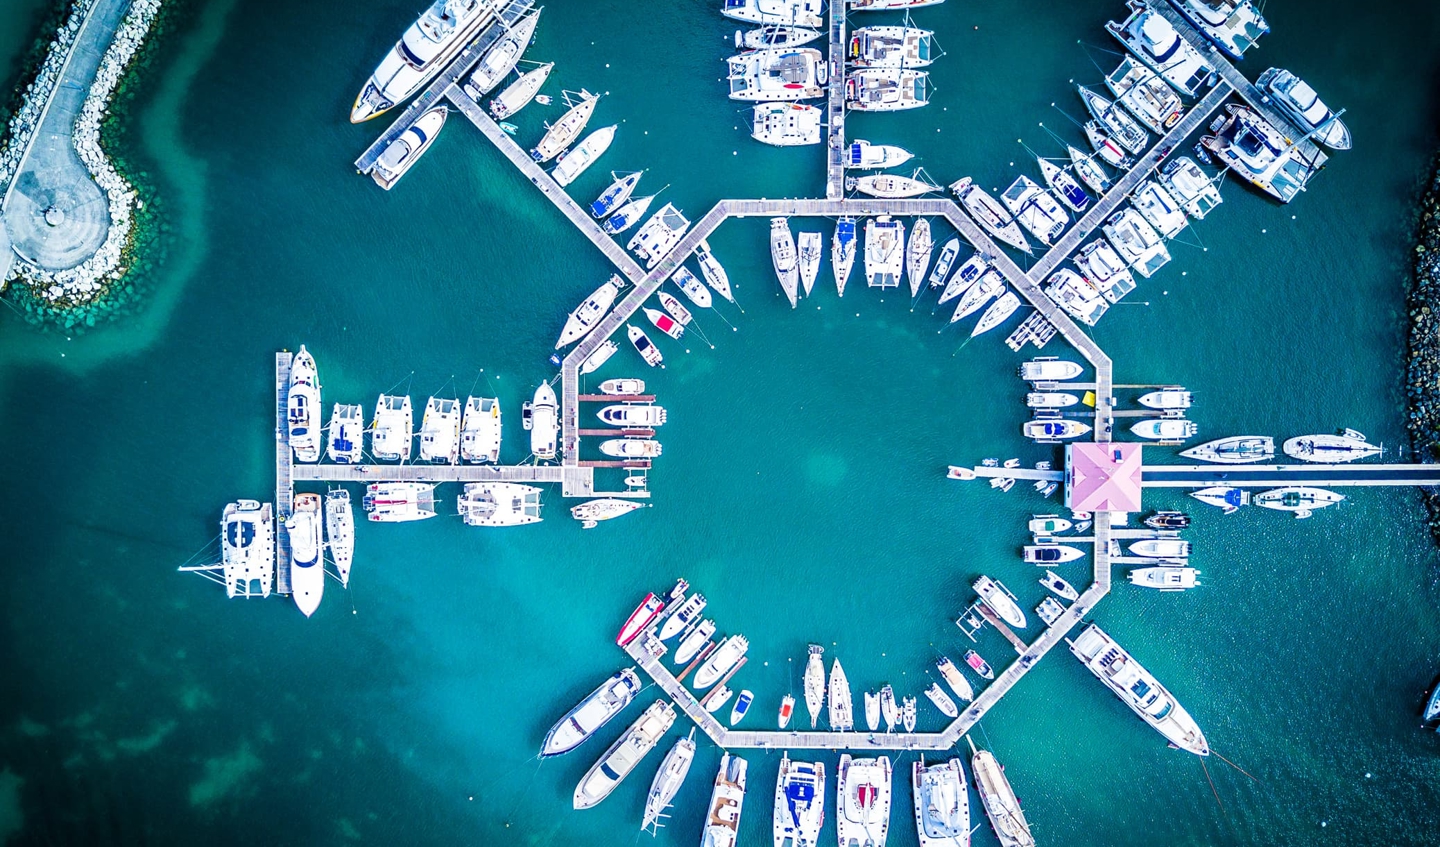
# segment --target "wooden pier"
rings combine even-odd
[[[1129,199],[1141,182],[1153,175],[1168,156],[1177,150],[1179,144],[1200,128],[1235,90],[1223,80],[1216,83],[1204,97],[1187,111],[1181,120],[1144,153],[1133,167],[1113,183],[1109,191],[1095,201],[1087,213],[1075,222],[1030,270],[1030,276],[1035,283],[1040,284],[1095,231],[1124,202]]]
[[[977,477],[988,478],[1008,478],[1020,480],[1041,481],[1039,480],[1059,482],[1063,480],[1064,474],[1063,470],[1044,470],[1018,467],[1014,468],[975,466],[973,469]]]
[[[493,20],[479,34],[425,89],[360,156],[354,163],[359,173],[368,174],[384,150],[428,110],[438,103],[448,89],[459,84],[461,80],[479,60],[486,50],[508,30],[512,24],[532,7],[534,0],[502,0],[503,4]]]
[[[1287,465],[1142,465],[1142,487],[1197,488],[1212,486],[1243,487],[1280,487],[1298,485],[1333,487],[1440,486],[1440,464],[1315,464],[1303,463]]]
[[[287,595],[291,593],[290,570],[291,552],[286,521],[293,511],[292,453],[288,441],[288,389],[290,381],[293,354],[287,351],[279,351],[275,358],[276,402],[275,457],[276,473],[274,531],[276,544],[275,587],[278,594]]]
[[[828,199],[841,199],[844,195],[845,163],[848,153],[845,129],[846,43],[846,11],[849,5],[844,2],[831,2],[829,13],[829,55],[827,162],[827,184],[826,195]]]

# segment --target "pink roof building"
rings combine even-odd
[[[1142,444],[1114,442],[1082,442],[1066,445],[1065,503],[1068,508],[1077,511],[1100,511],[1137,512],[1141,510],[1141,490]]]

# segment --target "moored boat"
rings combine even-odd
[[[1339,434],[1318,434],[1294,437],[1285,441],[1281,447],[1286,456],[1307,462],[1326,463],[1349,462],[1381,455],[1382,450],[1380,446],[1369,443],[1361,433],[1348,429]]]
[[[542,64],[523,74],[503,90],[500,95],[490,101],[489,110],[496,120],[504,120],[516,114],[533,100],[554,68],[554,62]]]
[[[663,360],[663,356],[642,329],[633,325],[627,325],[627,335],[630,341],[647,365],[654,367],[660,365]]]
[[[734,303],[734,298],[726,271],[716,258],[706,242],[702,240],[697,248],[696,257],[706,284],[727,301]],[[709,308],[709,299],[707,295],[702,308]],[[695,296],[691,296],[692,301],[700,305]],[[687,295],[691,295],[691,291],[686,291]]]
[[[627,230],[638,222],[646,213],[651,203],[657,195],[652,194],[640,197],[633,197],[617,209],[606,218],[601,225],[603,232],[612,235],[616,235]]]
[[[549,162],[570,146],[583,130],[593,114],[598,102],[598,96],[582,90],[576,103],[553,125],[547,124],[547,131],[538,144],[530,152],[532,159],[540,163]]]
[[[811,721],[812,729],[816,726],[825,700],[826,677],[823,662],[823,647],[815,644],[809,644],[808,657],[803,679],[804,697]]]
[[[952,718],[958,717],[959,713],[955,703],[940,687],[937,683],[933,683],[924,692],[928,699],[946,716]]]
[[[1118,102],[1148,129],[1161,137],[1178,122],[1184,113],[1183,103],[1174,90],[1156,74],[1130,57],[1124,57],[1119,66],[1105,77],[1106,84]]]
[[[1185,419],[1165,418],[1152,418],[1135,423],[1129,428],[1132,433],[1142,438],[1153,440],[1169,442],[1179,442],[1194,436],[1198,430],[1198,426],[1194,422]]]
[[[1166,592],[1182,591],[1199,585],[1197,578],[1199,571],[1192,567],[1157,566],[1133,569],[1128,574],[1129,582],[1134,585]]]
[[[757,102],[792,101],[825,97],[825,85],[828,78],[828,65],[820,51],[812,48],[781,48],[745,52],[727,59],[730,99]]]
[[[606,363],[620,349],[613,340],[607,339],[600,344],[595,349],[581,364],[579,370],[580,374],[589,374],[594,372]]]
[[[1190,553],[1190,542],[1176,538],[1155,538],[1135,541],[1129,545],[1129,549],[1134,555],[1150,558],[1182,559],[1188,557]]]
[[[1127,265],[1113,247],[1102,237],[1081,248],[1073,260],[1087,282],[1098,291],[1108,303],[1115,304],[1136,287],[1134,278]]]
[[[1060,236],[1069,222],[1069,217],[1050,193],[1042,189],[1027,176],[1019,175],[1001,195],[1002,201],[1016,220],[1044,245],[1049,246]]]
[[[753,50],[797,47],[819,38],[822,34],[818,30],[796,26],[768,24],[745,32],[737,31],[735,35],[735,47]]]
[[[1153,225],[1164,238],[1174,239],[1187,224],[1187,219],[1182,205],[1159,182],[1152,180],[1145,180],[1132,196],[1132,204],[1149,223]]]
[[[1188,527],[1191,521],[1187,514],[1177,511],[1159,511],[1145,518],[1143,522],[1148,526],[1155,529],[1183,529]]]
[[[375,182],[388,191],[403,177],[434,141],[445,124],[449,109],[441,104],[427,111],[385,148],[369,172]]]
[[[371,483],[367,488],[362,504],[369,520],[375,522],[408,522],[431,518],[436,516],[433,484],[414,482]]]
[[[557,435],[559,428],[557,398],[549,383],[542,381],[533,394],[530,436],[531,453],[538,460],[550,460],[555,458],[557,453]]]
[[[486,50],[463,87],[464,91],[477,101],[490,92],[513,70],[531,41],[542,10],[538,9],[534,12],[523,16]]]
[[[857,28],[850,33],[848,60],[855,67],[919,68],[932,64],[932,31],[910,26],[874,26]]]
[[[1183,451],[1179,454],[1183,457],[1212,463],[1237,464],[1267,461],[1273,458],[1275,453],[1273,438],[1266,436],[1232,436],[1211,441]]]
[[[970,819],[969,796],[963,766],[958,758],[931,764],[925,763],[923,755],[912,766],[912,795],[920,847],[970,847]]]
[[[1208,745],[1199,726],[1168,690],[1113,639],[1093,624],[1089,624],[1070,644],[1070,649],[1079,660],[1138,716],[1163,736],[1173,747],[1202,756],[1209,755]]]
[[[1094,326],[1108,309],[1109,305],[1096,288],[1085,278],[1067,268],[1060,268],[1048,278],[1043,289],[1047,296],[1076,320],[1088,326]],[[1044,408],[1039,405],[1031,408]]]
[[[927,285],[932,290],[943,291],[960,249],[960,240],[956,237],[952,237],[945,242],[936,259],[935,265],[930,274]]]
[[[458,512],[467,526],[494,527],[526,525],[541,522],[541,488],[517,483],[495,482],[466,483],[462,494],[457,501]]]
[[[288,444],[297,462],[317,462],[320,457],[320,418],[322,414],[320,403],[320,386],[314,357],[302,345],[292,359],[286,402],[287,427],[286,436]]]
[[[627,619],[617,635],[616,645],[623,647],[635,638],[658,617],[665,605],[665,600],[652,592],[646,595],[641,602]]]
[[[635,722],[595,763],[578,784],[573,796],[573,805],[577,810],[591,808],[605,799],[635,768],[654,747],[674,722],[676,715],[673,705],[658,699]]]
[[[1051,570],[1047,570],[1044,576],[1038,580],[1040,584],[1060,597],[1067,600],[1074,601],[1078,599],[1078,592],[1067,581]]]
[[[272,505],[252,500],[241,500],[227,504],[222,514],[221,548],[222,552],[221,570],[228,597],[269,596],[273,588],[276,551]]]
[[[1278,68],[1270,68],[1261,74],[1255,84],[1272,96],[1275,104],[1296,122],[1297,126],[1330,149],[1338,151],[1349,150],[1352,145],[1351,133],[1344,123],[1320,99],[1312,87],[1289,71]]]
[[[579,702],[550,728],[543,742],[540,754],[542,758],[559,755],[574,749],[590,737],[624,709],[643,688],[636,670],[627,668],[612,676]]]
[[[804,294],[808,297],[812,291],[818,275],[823,250],[821,233],[803,231],[799,234],[798,245],[798,267],[801,285]]]
[[[1201,220],[1224,201],[1217,185],[1191,158],[1182,156],[1166,163],[1161,170],[1160,181],[1191,217]]]
[[[703,690],[711,686],[735,666],[744,657],[749,645],[748,639],[742,635],[734,635],[726,638],[697,670],[692,682],[693,687],[698,691]]]
[[[641,310],[650,322],[662,333],[676,340],[680,340],[684,334],[684,326],[668,314],[659,310],[646,307]]]
[[[501,410],[498,398],[471,397],[467,401],[462,421],[460,445],[460,455],[465,461],[498,463],[503,430]]]
[[[1029,438],[1038,442],[1051,442],[1076,438],[1086,434],[1091,431],[1091,427],[1076,420],[1060,419],[1040,419],[1025,422],[1022,426],[1022,434]]]
[[[846,79],[845,88],[846,107],[850,110],[880,112],[907,110],[925,106],[929,101],[928,72],[894,67],[888,68],[871,68],[852,71]]]
[[[950,185],[951,189],[966,212],[993,236],[1010,245],[1027,253],[1031,253],[1031,247],[1021,231],[1018,223],[1008,214],[1003,206],[985,191],[974,184],[970,177],[965,177]]]
[[[852,730],[854,725],[852,695],[847,678],[837,657],[833,662],[828,682],[829,719],[831,730],[842,732]]]
[[[850,169],[882,169],[896,167],[908,161],[913,157],[912,153],[898,146],[873,144],[863,139],[857,139],[850,142],[844,165]]]
[[[973,754],[971,763],[975,787],[995,833],[1002,847],[1035,847],[1036,842],[1030,830],[1019,801],[1002,767],[989,750],[976,750],[973,740],[967,736]]]
[[[458,461],[462,412],[458,399],[430,397],[422,418],[419,457],[420,461],[430,461],[454,464]]]
[[[875,197],[885,199],[900,199],[918,197],[928,193],[941,191],[939,187],[916,176],[909,177],[886,173],[847,178],[846,183],[847,188]]]
[[[994,680],[994,672],[990,665],[973,649],[967,651],[963,657],[967,665],[980,676],[985,679],[990,680]]]
[[[1037,157],[1042,176],[1055,195],[1073,211],[1082,214],[1089,205],[1091,198],[1069,172],[1045,158]]]
[[[644,173],[640,171],[616,175],[612,173],[614,180],[610,186],[591,204],[590,209],[592,216],[599,220],[606,217],[628,201],[643,174]]]
[[[916,220],[906,249],[906,270],[912,298],[918,296],[928,268],[934,245],[929,222],[926,218],[921,217]]]
[[[635,459],[656,458],[662,454],[662,446],[660,442],[654,440],[635,438],[621,438],[602,441],[598,447],[603,454],[622,459]]]
[[[793,717],[796,700],[791,694],[786,694],[782,699],[777,718],[778,728],[783,730],[787,728]]]
[[[497,10],[491,3],[480,0],[436,0],[428,9],[409,27],[372,74],[355,101],[350,116],[351,123],[360,123],[385,112],[408,99],[446,67],[484,26],[495,20]]]
[[[1310,517],[1314,510],[1333,505],[1344,500],[1346,496],[1324,489],[1305,486],[1289,486],[1258,493],[1251,498],[1255,505],[1268,509],[1291,512],[1298,520]]]
[[[1095,161],[1095,154],[1087,154],[1073,146],[1067,144],[1067,152],[1077,176],[1092,190],[1103,195],[1111,186],[1111,182],[1102,165]]]
[[[1162,239],[1150,224],[1134,208],[1126,207],[1111,215],[1102,226],[1102,230],[1119,255],[1137,272],[1148,279],[1171,260],[1171,256]]]
[[[1057,544],[1037,544],[1024,546],[1022,555],[1023,561],[1030,564],[1043,565],[1058,564],[1081,559],[1084,554],[1080,548]]]
[[[1149,392],[1140,396],[1137,402],[1141,405],[1151,409],[1164,410],[1176,410],[1190,408],[1193,399],[1191,391],[1175,388],[1169,388]]]
[[[787,753],[782,753],[776,785],[773,810],[773,835],[775,847],[817,847],[820,831],[823,825],[826,787],[824,762],[790,760]]]
[[[998,299],[987,308],[972,330],[970,337],[974,338],[991,330],[1001,325],[1012,316],[1019,307],[1021,302],[1017,294],[1007,289]]]
[[[1199,95],[1200,90],[1213,83],[1215,70],[1192,45],[1181,36],[1167,19],[1150,7],[1146,0],[1126,0],[1131,13],[1123,22],[1108,21],[1104,27],[1133,54],[1180,92],[1192,98]]]
[[[977,252],[966,259],[952,274],[938,298],[937,305],[942,305],[968,293],[981,278],[987,276],[987,271],[991,270],[989,257]],[[994,294],[987,294],[986,299]],[[958,316],[951,321],[959,320]]]
[[[819,0],[723,0],[721,13],[726,17],[748,23],[799,27],[814,29],[822,27],[824,23],[821,13],[824,7]]]
[[[680,635],[691,623],[699,619],[707,604],[707,600],[704,595],[697,593],[684,600],[678,608],[666,618],[658,634],[658,638],[663,642]]]
[[[357,464],[362,461],[363,453],[364,423],[363,407],[358,404],[337,404],[333,406],[326,439],[327,453],[331,461],[340,464]]]
[[[348,489],[338,488],[327,491],[325,502],[325,535],[330,554],[343,587],[348,587],[348,579],[353,559],[355,537],[353,509]]]
[[[864,271],[868,287],[885,289],[899,287],[903,272],[905,235],[905,228],[902,222],[893,219],[886,214],[868,220],[865,228]]]
[[[1083,86],[1079,86],[1078,91],[1089,112],[1105,129],[1111,138],[1131,154],[1139,155],[1149,146],[1149,137],[1145,130],[1127,113],[1116,108],[1112,101]]]
[[[840,847],[885,847],[890,819],[892,787],[891,763],[889,757],[867,758],[853,758],[848,754],[842,754],[837,770],[837,799],[836,822]]]
[[[669,806],[683,784],[692,763],[696,749],[694,738],[695,730],[692,726],[688,737],[679,739],[666,755],[656,773],[647,796],[641,829],[643,831],[655,826],[657,831],[660,817]]]
[[[284,521],[290,543],[290,577],[292,597],[296,605],[307,618],[311,617],[321,603],[325,586],[321,505],[319,496],[312,493],[302,493],[295,496],[292,514]]]
[[[1236,174],[1279,201],[1286,204],[1302,191],[1315,167],[1284,134],[1253,110],[1236,104],[1226,106],[1228,116],[1213,134],[1202,137],[1201,146]]]
[[[653,269],[681,240],[692,224],[677,207],[668,203],[646,221],[627,244],[627,249],[636,253],[637,258],[644,262],[646,269]]]
[[[1222,509],[1223,513],[1227,515],[1236,511],[1241,507],[1249,504],[1250,500],[1249,492],[1239,488],[1220,486],[1213,486],[1191,492],[1190,496],[1202,502]]]
[[[771,219],[770,248],[773,267],[783,290],[793,309],[798,305],[799,279],[798,262],[793,235],[790,230],[787,217],[775,217]]]
[[[946,656],[942,655],[936,662],[936,666],[941,676],[960,699],[967,702],[973,701],[974,695],[974,690],[957,666]]]
[[[705,819],[702,837],[702,847],[736,847],[746,785],[747,760],[728,753],[723,754]],[[727,2],[744,2],[744,0],[727,0]]]
[[[854,263],[858,241],[854,218],[842,217],[837,221],[835,233],[832,239],[831,262],[838,295],[842,297]]]
[[[709,640],[716,630],[716,624],[714,620],[707,619],[701,622],[698,626],[683,637],[675,651],[674,661],[678,665],[686,663],[695,657]]]
[[[986,606],[1009,625],[1018,629],[1024,629],[1027,625],[1027,620],[1023,611],[1002,584],[985,575],[981,575],[972,583],[972,587]]]
[[[571,507],[572,518],[581,522],[584,529],[594,528],[599,522],[613,519],[641,508],[642,504],[633,501],[614,498],[603,498],[584,502]]]
[[[753,702],[754,696],[752,691],[748,690],[742,690],[737,697],[735,704],[732,708],[729,722],[732,727],[738,724],[746,715]]]
[[[752,108],[751,135],[757,141],[774,146],[785,147],[817,145],[821,142],[822,113],[818,107],[792,102],[767,102],[758,104]]]

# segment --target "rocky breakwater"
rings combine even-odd
[[[100,143],[102,125],[116,87],[142,44],[161,5],[161,0],[134,0],[107,48],[73,128],[72,142],[82,162],[107,198],[110,227],[103,243],[90,258],[75,267],[60,271],[49,271],[18,259],[11,271],[11,278],[26,284],[37,299],[54,307],[73,307],[92,303],[106,292],[111,284],[122,277],[129,265],[134,213],[140,202],[135,190],[115,168]],[[5,148],[0,153],[0,188],[6,188],[22,163],[33,134],[39,127],[46,104],[63,75],[66,59],[95,0],[78,0],[57,35],[21,107],[11,120]]]
[[[1407,388],[1409,410],[1408,426],[1413,454],[1422,462],[1440,462],[1440,155],[1436,156],[1430,180],[1422,196],[1418,213],[1413,279],[1408,299],[1410,325]],[[1440,490],[1424,489],[1432,533],[1440,541]]]

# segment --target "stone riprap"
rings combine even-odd
[[[1408,299],[1410,327],[1409,340],[1410,355],[1407,378],[1407,388],[1409,408],[1408,425],[1413,453],[1422,461],[1440,461],[1440,156],[1437,156],[1431,178],[1420,203],[1413,281]],[[1431,531],[1440,540],[1440,492],[1425,489],[1425,498],[1429,509]]]

